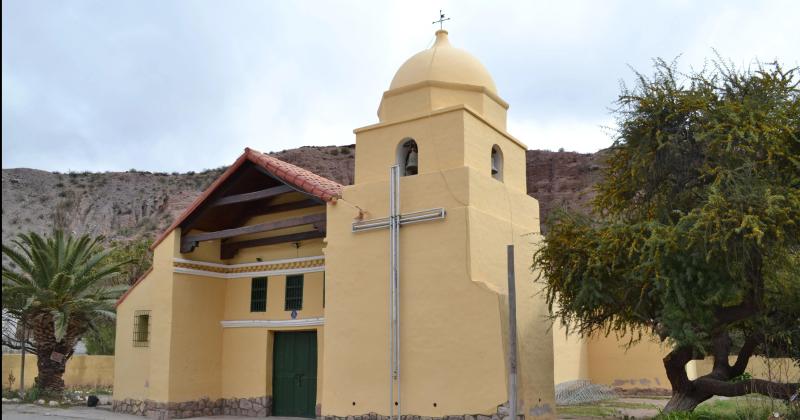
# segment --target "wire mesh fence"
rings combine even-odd
[[[573,405],[600,401],[617,398],[618,396],[611,387],[605,385],[593,384],[587,380],[574,380],[561,383],[555,386],[556,405]]]

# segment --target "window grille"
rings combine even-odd
[[[285,310],[301,310],[303,301],[303,285],[304,279],[303,275],[291,275],[286,277]]]
[[[253,278],[251,282],[251,288],[250,311],[253,312],[266,312],[267,288],[267,277],[260,277],[258,278]]]
[[[142,311],[134,311],[133,346],[135,347],[149,347],[150,329],[150,311],[144,310]]]

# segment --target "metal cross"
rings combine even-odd
[[[450,18],[445,18],[445,14],[443,13],[441,9],[440,10],[440,19],[436,21],[432,22],[432,24],[440,23],[440,30],[443,29],[443,22],[446,21],[450,20]]]
[[[400,250],[399,237],[400,227],[410,224],[444,219],[446,215],[445,208],[435,208],[404,214],[400,213],[400,165],[395,165],[390,168],[389,195],[389,216],[384,218],[357,221],[352,224],[352,231],[356,233],[365,231],[388,228],[390,235],[390,274],[389,278],[390,300],[390,319],[391,323],[390,342],[391,376],[390,392],[390,420],[400,420],[402,408],[400,386],[400,285],[399,254]],[[396,400],[397,408],[391,402]]]

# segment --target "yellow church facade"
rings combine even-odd
[[[505,131],[508,105],[499,95],[489,72],[471,55],[450,45],[446,31],[437,31],[434,46],[414,56],[401,66],[382,98],[376,124],[356,129],[355,184],[344,186],[250,148],[155,241],[153,268],[118,302],[114,410],[159,418],[228,414],[236,415],[379,419],[389,416],[476,419],[508,416],[510,339],[507,246],[514,244],[517,312],[517,413],[528,418],[554,418],[553,337],[530,265],[539,233],[538,202],[526,193],[525,145]]]

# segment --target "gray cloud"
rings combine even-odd
[[[406,58],[430,44],[435,12],[428,2],[278,2],[35,1],[3,1],[2,103],[3,167],[31,167],[52,170],[195,170],[230,163],[246,145],[266,151],[302,146],[353,143],[352,129],[375,122],[377,105],[395,70]],[[652,56],[671,58],[681,54],[682,67],[701,66],[714,48],[738,64],[748,65],[756,58],[767,61],[777,58],[791,67],[800,64],[800,36],[794,27],[800,8],[794,1],[734,2],[476,2],[459,1],[442,5],[454,18],[448,25],[453,43],[477,55],[491,71],[504,98],[510,103],[509,130],[531,147],[591,151],[607,146],[611,140],[600,126],[612,124],[608,110],[619,90],[618,81],[632,78],[628,65],[648,73]]]

